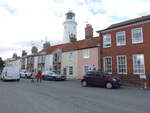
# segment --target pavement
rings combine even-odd
[[[123,87],[119,89],[108,89],[97,87],[81,87],[80,83],[81,82],[76,80],[64,81],[42,81],[42,83],[36,83],[38,82],[31,83],[31,79],[21,79],[20,82],[10,81],[6,82],[0,81],[0,113],[150,113],[150,90],[144,90],[141,88]]]

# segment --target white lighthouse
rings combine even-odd
[[[63,40],[64,42],[62,43],[67,43],[71,42],[71,38],[74,37],[76,40],[77,29],[76,31],[77,22],[75,20],[75,13],[73,13],[70,9],[65,15],[66,17],[64,23],[63,22],[64,28]]]

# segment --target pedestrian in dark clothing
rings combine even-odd
[[[31,82],[34,82],[34,80],[36,76],[36,70],[32,70]]]
[[[42,71],[40,70],[38,70],[37,77],[37,82],[40,82],[38,81],[42,82]]]

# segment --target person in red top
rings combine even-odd
[[[43,70],[39,69],[37,75],[37,82],[39,82],[39,79],[41,83],[42,79],[42,71]]]

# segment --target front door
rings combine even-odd
[[[63,68],[63,73],[66,77],[67,75],[67,68]]]

